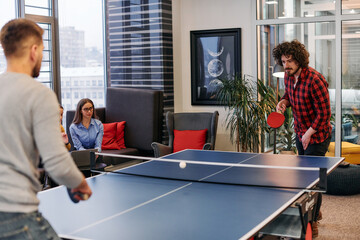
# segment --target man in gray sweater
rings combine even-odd
[[[37,168],[40,154],[45,169],[58,184],[63,184],[76,191],[90,196],[92,193],[83,175],[77,168],[62,141],[59,123],[59,105],[55,94],[49,89],[33,78],[39,76],[44,47],[42,37],[44,31],[34,22],[24,19],[17,19],[9,22],[1,29],[0,40],[7,62],[7,71],[0,75],[0,114],[1,118],[0,127],[0,239],[59,239],[54,230],[38,211],[39,200],[36,195],[41,189]]]

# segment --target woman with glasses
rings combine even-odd
[[[70,134],[73,141],[74,147],[77,150],[94,149],[98,149],[99,152],[101,152],[101,147],[103,136],[103,125],[96,117],[95,109],[92,100],[88,99],[89,98],[85,98],[80,100],[77,106],[73,122],[70,126]]]

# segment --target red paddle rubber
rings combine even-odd
[[[273,128],[278,128],[283,125],[283,124],[285,120],[285,116],[282,114],[278,112],[273,112],[268,116],[267,121],[268,125]]]

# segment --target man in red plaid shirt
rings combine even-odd
[[[311,155],[324,156],[328,149],[331,137],[331,128],[330,119],[331,113],[330,106],[330,102],[328,90],[328,84],[323,75],[318,72],[314,69],[308,66],[309,62],[309,54],[304,45],[295,40],[291,42],[285,42],[274,48],[273,53],[275,60],[284,67],[285,71],[284,84],[285,82],[285,93],[279,102],[276,109],[277,111],[284,112],[287,106],[292,108],[294,119],[294,126],[297,137],[297,147],[299,155]]]
[[[285,85],[285,93],[277,105],[276,110],[283,113],[287,107],[292,107],[294,119],[294,126],[296,134],[296,145],[299,155],[308,155],[325,156],[328,149],[331,137],[331,132],[332,128],[330,122],[330,118],[331,114],[328,88],[328,84],[323,75],[318,72],[314,69],[308,66],[309,62],[309,54],[304,45],[294,39],[292,42],[284,42],[273,49],[273,55],[276,62],[284,67],[285,71],[284,81]],[[318,216],[321,203],[321,194],[319,194],[318,205],[316,213],[317,219],[322,218]],[[313,224],[313,235],[317,237],[317,224],[315,220]]]

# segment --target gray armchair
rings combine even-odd
[[[169,146],[160,143],[154,142],[151,145],[154,151],[154,157],[160,157],[169,154],[173,152],[174,129],[179,130],[197,130],[208,129],[205,146],[203,146],[203,150],[214,150],[217,130],[218,119],[219,113],[216,111],[212,113],[203,112],[201,113],[178,113],[166,112],[166,121],[167,129],[169,136]]]

